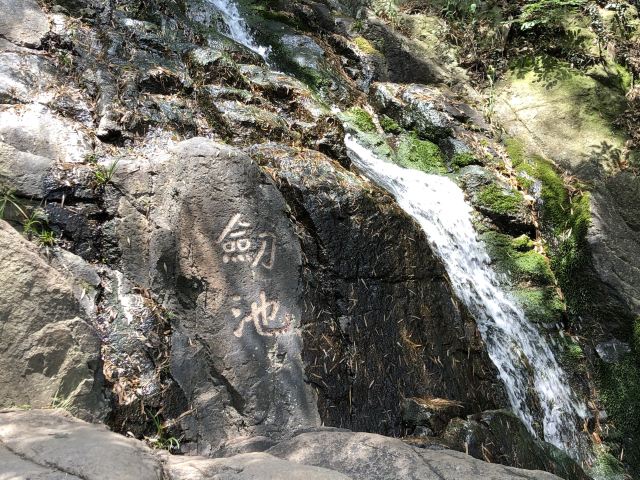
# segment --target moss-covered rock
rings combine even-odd
[[[488,231],[481,235],[481,239],[484,241],[493,260],[495,268],[500,272],[508,275],[517,282],[527,282],[542,285],[547,285],[554,283],[554,277],[547,260],[544,256],[533,250],[533,242],[528,236],[524,235],[516,238],[493,231]]]
[[[437,145],[427,140],[422,140],[413,134],[402,136],[398,145],[397,154],[398,162],[405,167],[417,169],[427,173],[444,174],[448,172],[444,162],[445,160],[441,150]]]
[[[377,131],[377,129],[370,114],[366,111],[360,107],[353,107],[343,113],[343,121],[344,121],[350,124],[355,128],[363,132],[368,132],[373,133]]]
[[[523,195],[519,192],[496,184],[492,184],[485,187],[478,193],[477,198],[478,203],[481,208],[494,212],[501,215],[505,215],[516,214],[525,207]]]
[[[467,166],[473,165],[477,165],[481,164],[481,163],[472,152],[461,152],[455,153],[451,161],[451,165],[454,170],[458,170]]]
[[[613,120],[625,110],[626,104],[623,92],[604,84],[567,64],[547,57],[537,57],[532,59],[523,59],[514,65],[511,71],[504,79],[497,83],[496,90],[495,116],[511,134],[523,140],[527,148],[555,161],[587,178],[593,178],[602,170],[606,171],[617,168],[625,140],[624,135],[613,127]]]
[[[382,128],[386,133],[393,134],[398,134],[402,132],[402,127],[394,120],[386,115],[382,115],[380,118],[380,124]]]

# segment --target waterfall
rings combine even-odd
[[[489,257],[483,244],[478,239],[471,221],[471,207],[466,203],[463,191],[449,178],[407,169],[379,159],[348,135],[345,140],[351,160],[366,176],[392,194],[400,206],[418,222],[428,237],[430,245],[443,262],[456,294],[466,305],[475,318],[489,355],[496,367],[505,386],[512,409],[535,436],[534,419],[529,407],[532,390],[542,410],[542,424],[545,440],[563,450],[576,459],[582,455],[577,446],[584,443],[576,425],[588,415],[585,406],[578,401],[545,339],[526,318],[522,310],[501,288],[496,274],[491,267]]]
[[[251,34],[249,29],[246,23],[240,14],[236,3],[232,0],[206,0],[211,4],[219,11],[225,24],[228,29],[228,36],[232,39],[257,53],[266,60],[270,51],[269,48],[258,45]]]

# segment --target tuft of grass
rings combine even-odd
[[[158,449],[162,449],[170,451],[180,451],[180,440],[173,436],[167,436],[167,428],[160,419],[159,413],[150,415],[156,430],[155,436],[149,437],[145,437],[151,447]]]
[[[97,186],[104,186],[111,182],[117,170],[119,161],[115,160],[110,165],[106,167],[101,165],[97,166],[94,172],[94,180]]]
[[[13,208],[18,212],[25,218],[29,217],[28,216],[20,201],[15,194],[15,190],[7,188],[2,188],[0,191],[0,219],[4,219],[7,212],[9,208]]]
[[[57,239],[53,231],[49,230],[43,230],[37,235],[37,240],[40,245],[47,248],[52,247],[57,243]]]

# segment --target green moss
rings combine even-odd
[[[634,348],[636,352],[640,352],[640,317],[638,317],[634,320],[633,324],[632,341]]]
[[[382,55],[365,37],[359,36],[354,39],[354,41],[359,50],[368,55]]]
[[[624,480],[625,476],[624,469],[620,461],[601,447],[597,453],[596,460],[594,465],[590,472],[591,478],[611,480]]]
[[[515,289],[514,295],[522,307],[528,319],[537,323],[555,323],[561,320],[565,311],[565,305],[554,287],[547,287],[543,288],[527,288]]]
[[[372,133],[377,131],[376,127],[370,114],[363,109],[359,107],[353,107],[346,111],[344,115],[346,121],[352,125],[357,129],[364,132],[368,132]]]
[[[447,173],[443,155],[439,147],[435,144],[427,140],[421,140],[414,134],[402,136],[398,148],[397,155],[399,163],[406,167],[418,169],[428,173],[444,174]]]
[[[511,245],[514,249],[519,251],[524,252],[534,249],[534,242],[526,235],[524,234],[512,240]]]
[[[610,364],[601,362],[598,369],[598,381],[600,392],[600,398],[609,416],[616,427],[620,430],[625,441],[625,460],[632,465],[637,465],[640,461],[640,444],[637,440],[640,430],[640,364],[637,351],[626,355],[621,361]]]
[[[517,168],[519,166],[524,162],[525,158],[525,149],[523,143],[519,140],[512,137],[505,140],[505,145],[507,153],[511,159],[513,166]]]
[[[480,163],[471,152],[463,152],[455,154],[451,162],[452,167],[457,170],[458,169],[471,165],[479,164]]]
[[[545,286],[554,284],[555,278],[545,257],[529,248],[533,243],[526,235],[516,238],[493,231],[489,231],[480,236],[487,246],[487,248],[496,268],[500,272],[506,274],[516,282]]]
[[[563,366],[574,372],[579,372],[584,370],[584,364],[585,356],[582,347],[569,336],[561,337],[561,361]]]
[[[299,21],[294,15],[262,5],[252,5],[251,8],[253,14],[263,19],[288,25],[300,30],[309,30],[308,26]]]
[[[388,133],[393,134],[397,134],[401,133],[402,129],[398,123],[394,120],[386,115],[383,115],[380,119],[380,124],[383,130]]]
[[[516,190],[508,189],[494,183],[485,187],[478,193],[477,200],[479,204],[487,209],[503,215],[516,214],[521,211],[524,205],[524,198],[522,194]]]

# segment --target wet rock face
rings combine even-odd
[[[194,139],[177,145],[171,154],[160,163],[122,176],[122,188],[126,195],[120,199],[116,231],[122,248],[122,269],[129,279],[139,286],[150,289],[173,319],[171,374],[186,396],[191,411],[182,419],[186,448],[202,453],[217,455],[224,446],[251,436],[267,436],[275,440],[296,429],[317,425],[319,421],[313,391],[306,385],[302,361],[300,247],[286,215],[286,206],[278,191],[250,160],[238,151],[204,139]]]
[[[318,152],[298,151],[282,146],[266,145],[253,148],[251,153],[273,176],[291,208],[302,243],[305,301],[302,316],[307,377],[317,391],[320,412],[325,424],[387,434],[400,434],[406,431],[402,424],[400,404],[407,397],[456,399],[472,410],[484,405],[500,403],[501,389],[493,383],[493,366],[484,354],[476,329],[465,310],[454,298],[441,265],[432,253],[420,228],[408,219],[388,195]]]
[[[102,389],[103,383],[99,336],[88,321],[87,312],[83,311],[76,297],[80,292],[74,290],[74,283],[68,275],[49,265],[40,255],[34,245],[24,239],[4,221],[0,221],[0,275],[3,287],[0,292],[0,407],[19,406],[46,407],[57,404],[64,404],[77,416],[90,419],[101,419],[106,415],[107,405]]]

